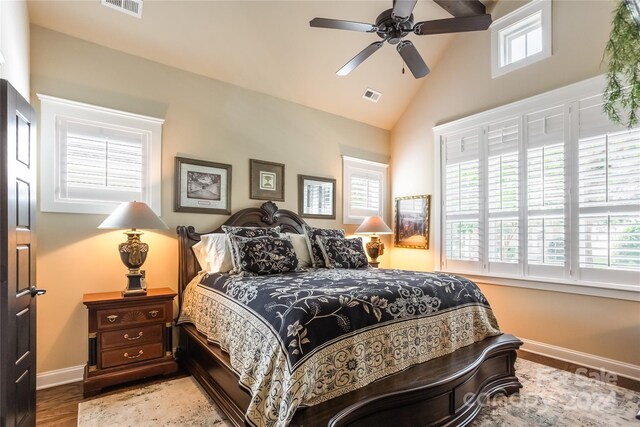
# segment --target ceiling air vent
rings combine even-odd
[[[140,18],[142,14],[143,0],[102,0],[102,5],[115,9],[126,14]]]
[[[381,93],[369,88],[368,87],[362,97],[372,102],[377,103],[381,97],[382,95]]]

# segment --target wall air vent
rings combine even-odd
[[[381,93],[369,88],[368,87],[362,97],[372,102],[377,103],[381,97],[382,95]]]
[[[143,0],[102,0],[101,4],[105,6],[109,7],[124,13],[135,17],[140,18],[142,14]]]

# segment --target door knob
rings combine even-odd
[[[32,297],[39,296],[37,295],[42,295],[46,293],[46,290],[44,289],[39,289],[34,286],[33,285],[30,289],[30,293]]]

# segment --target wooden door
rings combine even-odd
[[[36,189],[35,174],[36,166],[35,115],[31,107],[6,80],[0,80],[0,166],[2,172],[0,178],[0,242],[1,276],[0,303],[0,427],[35,426],[36,344],[36,295],[43,293],[35,288],[35,233],[34,229]]]

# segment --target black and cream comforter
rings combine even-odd
[[[489,304],[477,286],[467,279],[447,274],[377,269],[318,269],[305,272],[253,277],[243,277],[221,274],[197,277],[185,290],[180,322],[190,322],[211,341],[218,343],[230,355],[231,365],[239,375],[241,384],[250,391],[251,402],[245,419],[254,426],[286,426],[299,406],[313,405],[351,391],[378,379],[500,333]]]

